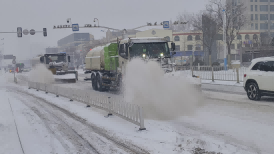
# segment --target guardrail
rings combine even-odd
[[[43,91],[46,93],[50,93],[56,95],[56,97],[62,96],[67,98],[71,101],[75,100],[86,103],[86,104],[94,107],[99,108],[108,112],[108,116],[111,116],[113,114],[122,118],[130,122],[139,126],[140,126],[139,130],[147,130],[144,126],[144,122],[143,111],[142,107],[141,107],[137,105],[128,103],[123,101],[123,100],[116,98],[112,98],[107,96],[103,94],[96,94],[92,92],[79,89],[67,88],[61,87],[56,85],[48,84],[33,82],[28,82],[29,89],[35,89],[38,91]]]
[[[177,71],[181,71],[185,73],[194,76],[192,75],[198,76],[202,79],[206,80],[210,80],[214,81],[214,80],[233,81],[242,82],[244,78],[244,73],[245,73],[247,68],[244,67],[231,69],[227,70],[223,67],[200,66],[192,66],[194,67],[186,66],[176,66],[175,70]]]

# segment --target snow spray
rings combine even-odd
[[[46,68],[47,67],[42,64],[37,64],[34,69],[30,72],[29,76],[29,80],[33,82],[45,83],[50,84],[54,82],[54,78],[52,72]]]
[[[130,103],[137,104],[143,107],[145,118],[159,120],[171,120],[179,118],[180,116],[189,115],[193,114],[197,108],[197,107],[201,106],[202,98],[202,93],[185,77],[179,77],[169,76],[165,73],[157,62],[151,61],[147,63],[140,59],[133,59],[127,64],[125,78],[123,79],[124,87],[124,95],[125,101]]]

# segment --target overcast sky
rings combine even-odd
[[[120,29],[126,28],[129,29],[144,25],[148,22],[160,22],[171,19],[175,20],[178,14],[184,12],[195,13],[205,8],[206,0],[0,0],[0,10],[1,32],[8,32],[12,31],[16,32],[17,27],[21,27],[28,30],[33,29],[37,31],[42,31],[43,28],[47,28],[48,32],[48,36],[44,37],[42,33],[38,33],[34,35],[25,35],[21,38],[17,38],[17,34],[0,34],[0,39],[4,38],[5,48],[4,54],[14,54],[19,59],[23,59],[28,58],[43,52],[45,47],[53,47],[57,46],[57,41],[62,38],[74,32],[70,29],[60,30],[53,30],[53,25],[62,25],[67,24],[66,19],[71,18],[73,23],[78,23],[80,26],[86,24],[94,24],[93,19],[98,18],[101,26],[105,26]],[[87,32],[94,35],[96,40],[105,36],[105,33],[101,32],[102,29],[96,29],[80,29],[80,32]],[[32,45],[32,53],[29,51]],[[0,43],[1,45],[3,43],[2,39]],[[4,46],[0,46],[1,50]]]

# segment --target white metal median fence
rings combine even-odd
[[[228,81],[232,81],[243,82],[244,74],[246,70],[246,68],[244,67],[231,69],[226,71],[224,67],[220,67],[200,66],[192,66],[194,67],[186,66],[176,66],[176,71],[181,71],[187,74],[194,76],[198,76],[202,79],[207,80],[213,80],[211,81],[217,80]]]
[[[84,90],[68,88],[61,87],[56,85],[48,84],[33,82],[28,82],[29,89],[35,89],[38,91],[43,91],[46,93],[50,93],[56,95],[56,97],[62,96],[67,98],[71,101],[75,100],[83,102],[87,104],[88,105],[96,107],[104,110],[108,112],[108,116],[112,115],[113,114],[118,116],[122,118],[139,126],[140,126],[139,130],[145,130],[143,112],[141,107],[137,105],[124,102],[123,100],[117,98],[113,98],[109,97],[104,94],[100,94],[92,92],[88,92]]]

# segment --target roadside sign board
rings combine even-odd
[[[169,21],[163,21],[163,28],[169,28]]]
[[[4,55],[4,59],[14,59],[14,56],[12,55]]]
[[[33,29],[31,29],[30,32],[31,35],[34,35],[35,34],[35,30]]]
[[[72,24],[72,31],[79,31],[79,25],[77,24]]]
[[[30,34],[29,33],[29,32],[26,28],[24,31],[23,29],[23,34],[26,35]]]

